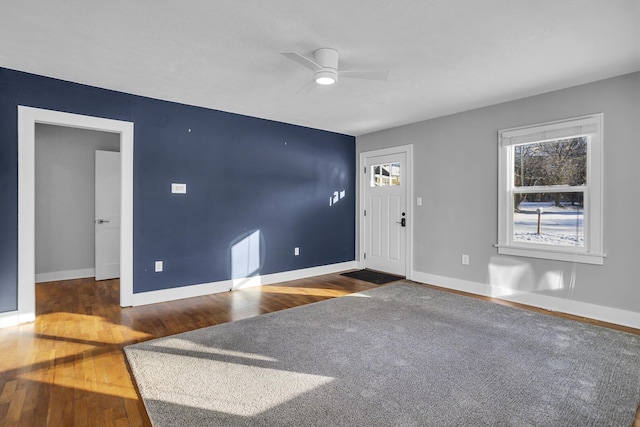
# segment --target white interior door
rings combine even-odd
[[[120,223],[121,161],[119,152],[96,151],[95,158],[95,275],[96,280],[102,280],[120,277]]]
[[[365,157],[364,189],[365,209],[364,215],[365,246],[364,263],[367,268],[403,276],[406,274],[407,207],[406,203],[407,195],[407,157],[405,152],[384,155]]]

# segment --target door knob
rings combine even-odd
[[[406,227],[406,218],[402,218],[401,221],[397,222],[396,223],[400,224],[402,228],[403,227]]]
[[[97,222],[97,224],[102,224],[111,222],[109,220],[99,219],[95,222]]]

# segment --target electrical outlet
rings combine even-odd
[[[162,272],[163,270],[163,261],[155,261],[155,272]]]
[[[182,183],[172,183],[171,186],[171,192],[175,194],[186,194],[187,191],[186,184]]]
[[[294,250],[294,254],[295,256],[299,256],[300,252],[299,247],[295,247]]]
[[[462,254],[462,256],[461,261],[463,265],[469,265],[469,255],[467,254]]]

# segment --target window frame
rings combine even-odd
[[[499,180],[498,207],[498,253],[502,254],[592,264],[603,265],[606,255],[603,250],[603,113],[556,121],[501,130],[498,133],[498,176]],[[538,142],[559,140],[579,136],[587,136],[587,183],[579,189],[584,191],[584,244],[580,247],[565,246],[515,241],[513,233],[514,194],[522,192],[522,188],[514,192],[514,146]],[[545,192],[544,189],[554,192],[568,192],[575,191],[576,187],[568,186],[541,186],[528,188],[526,192]]]
[[[400,163],[396,162],[391,162],[389,163],[385,163],[375,164],[370,166],[371,170],[371,178],[369,182],[369,187],[373,188],[388,187],[393,187],[401,185],[401,167]],[[389,174],[385,176],[383,171],[387,165]],[[394,175],[393,170],[395,166],[398,170],[398,173]],[[380,173],[375,172],[376,168],[380,168]],[[380,183],[377,182],[377,177],[380,177]],[[385,181],[384,177],[388,178],[388,182]],[[394,177],[398,177],[397,178],[394,183]]]

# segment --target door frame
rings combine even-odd
[[[407,215],[405,245],[405,275],[408,280],[412,279],[413,272],[412,268],[413,264],[413,191],[413,144],[405,145],[370,151],[361,152],[359,158],[359,170],[358,174],[359,180],[359,208],[357,214],[357,221],[359,225],[359,262],[360,268],[366,268],[366,261],[364,258],[365,248],[365,230],[364,211],[366,204],[365,196],[367,181],[366,183],[364,168],[368,158],[373,157],[403,153],[405,154],[407,162],[403,176],[406,183],[406,211]]]
[[[122,121],[36,108],[18,105],[18,320],[18,324],[35,320],[36,311],[35,302],[35,127],[37,123],[116,133],[120,134],[121,172],[121,214],[120,257],[121,261],[120,286],[120,306],[132,306],[133,291],[133,123]]]

